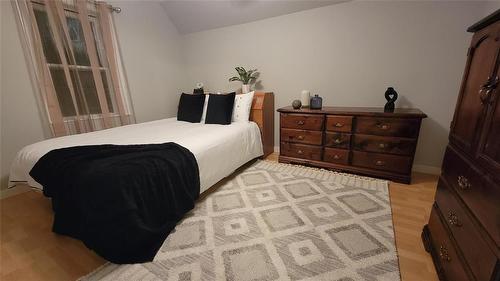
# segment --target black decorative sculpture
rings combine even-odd
[[[394,112],[395,106],[395,101],[397,100],[398,96],[397,92],[392,87],[388,87],[388,88],[385,93],[385,97],[387,101],[387,102],[384,107],[384,112]]]

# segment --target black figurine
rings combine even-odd
[[[398,96],[397,92],[395,91],[393,87],[388,87],[388,88],[385,93],[385,97],[387,101],[387,102],[384,107],[384,112],[394,112],[395,106],[395,101],[397,100]]]

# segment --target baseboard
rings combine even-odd
[[[425,165],[415,164],[414,163],[412,171],[422,173],[434,175],[440,175],[441,173],[441,168],[439,167]]]

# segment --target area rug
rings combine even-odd
[[[258,161],[225,180],[217,190],[198,202],[196,206],[168,237],[152,263],[128,265],[106,264],[80,280],[236,280],[240,281],[261,280],[386,280],[395,281],[400,280],[398,261],[395,244],[387,181],[268,161]]]

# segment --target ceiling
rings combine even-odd
[[[203,1],[183,0],[166,0],[161,3],[165,9],[169,17],[180,33],[184,34],[244,23],[292,13],[347,1],[348,0],[207,0]]]

